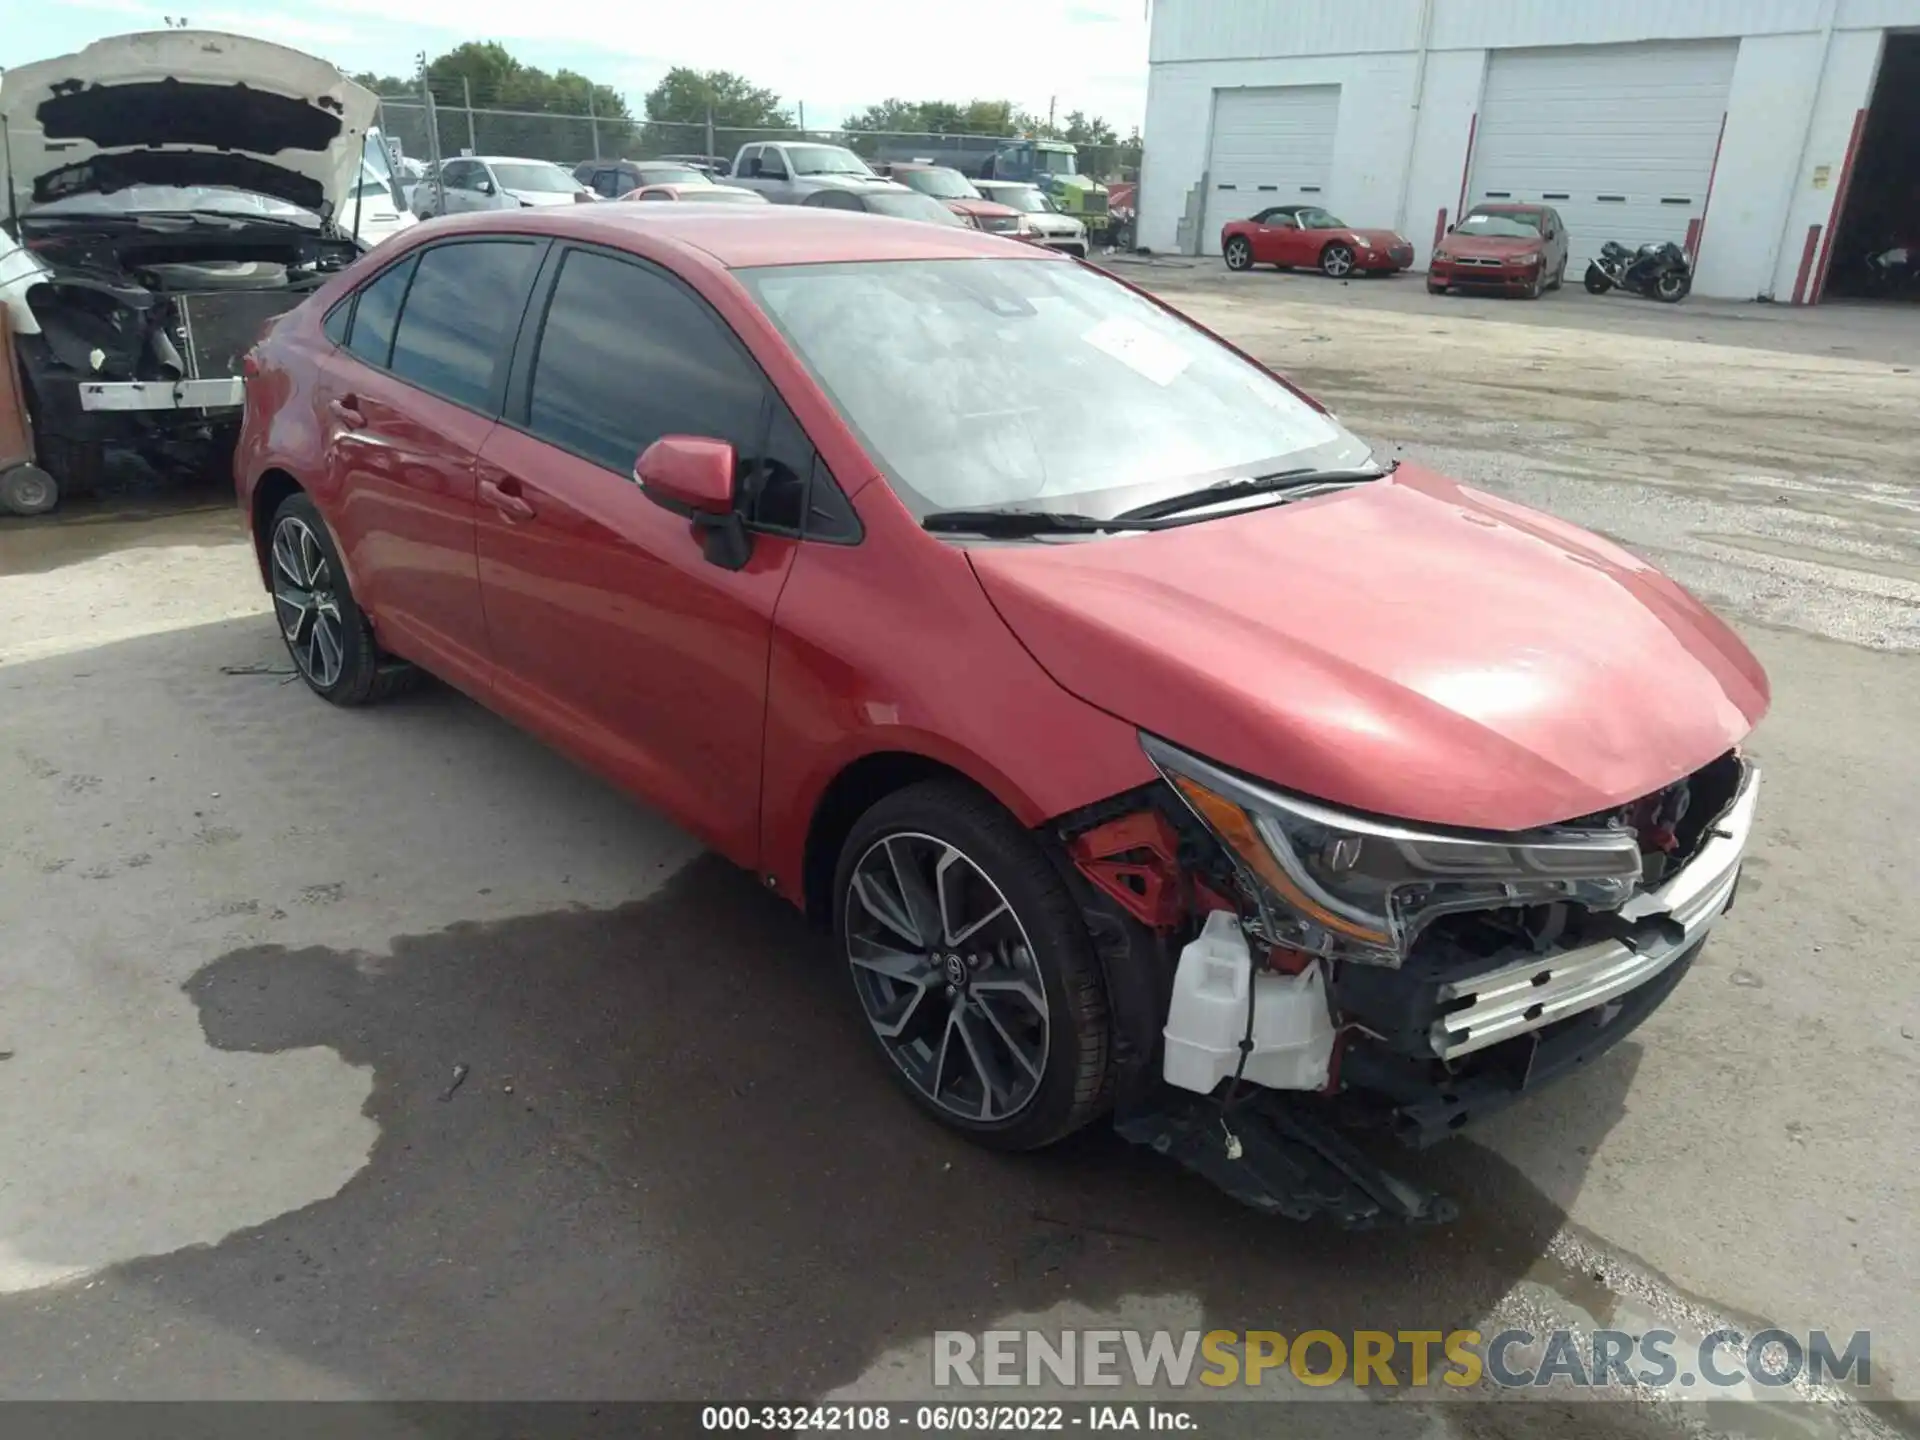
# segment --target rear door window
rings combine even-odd
[[[390,368],[395,375],[453,402],[483,411],[492,408],[495,370],[505,358],[522,313],[541,248],[532,240],[488,239],[439,245],[422,252],[393,341]]]
[[[416,263],[411,257],[389,268],[361,290],[355,303],[346,348],[367,363],[385,369],[389,363],[395,326]]]

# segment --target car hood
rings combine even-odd
[[[0,78],[0,117],[5,123],[14,203],[19,213],[67,195],[113,192],[131,185],[226,186],[267,195],[337,217],[358,176],[365,134],[377,111],[377,97],[323,60],[261,40],[211,31],[165,30],[103,39],[74,54],[9,69]]]
[[[505,195],[525,205],[537,207],[583,203],[576,200],[575,192],[563,192],[520,190],[508,188],[503,191]]]
[[[891,191],[910,190],[910,187],[881,176],[860,176],[839,174],[799,175],[797,181],[821,188],[833,188],[857,191],[869,191],[877,189]]]
[[[1367,245],[1381,249],[1389,249],[1397,245],[1403,245],[1407,243],[1396,231],[1380,229],[1352,229],[1350,233]]]
[[[969,554],[988,596],[1024,645],[1062,686],[1093,705],[1205,757],[1310,797],[1380,815],[1452,826],[1516,831],[1593,813],[1647,795],[1724,753],[1750,731],[1770,703],[1765,672],[1731,630],[1671,581],[1610,542],[1538,513],[1404,464],[1390,480],[1160,532],[1087,542],[974,546]]]
[[[955,212],[980,218],[1017,216],[1018,212],[1011,207],[994,201],[961,197],[933,197],[940,199],[942,203]]]
[[[1536,235],[1530,238],[1498,236],[1463,236],[1456,233],[1443,238],[1439,249],[1448,255],[1481,258],[1502,258],[1541,250],[1545,243],[1542,237]]]

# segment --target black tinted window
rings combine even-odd
[[[758,447],[766,383],[706,305],[669,279],[639,265],[587,250],[566,256],[546,316],[530,390],[529,428],[537,435],[626,476],[650,443],[667,433],[705,436],[733,442],[741,459],[743,480],[752,473],[746,462]]]
[[[369,363],[383,368],[388,364],[395,324],[414,264],[411,258],[387,270],[360,291],[355,305],[348,347],[354,353]]]
[[[352,313],[352,297],[350,296],[336,304],[328,313],[323,323],[323,334],[337,347],[345,344]]]
[[[437,246],[422,253],[395,339],[390,367],[396,375],[457,403],[483,409],[490,401],[495,366],[505,351],[518,324],[538,249],[534,243],[490,240]]]

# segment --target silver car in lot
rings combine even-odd
[[[1017,238],[1085,258],[1089,252],[1087,229],[1081,221],[1058,211],[1051,199],[1035,183],[981,179],[973,181],[974,186],[985,198],[1021,212]]]
[[[437,215],[512,209],[592,201],[596,196],[562,167],[547,160],[493,156],[458,156],[441,161],[438,176],[422,180],[413,188],[413,212],[424,219]]]

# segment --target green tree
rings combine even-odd
[[[1078,146],[1111,147],[1117,143],[1118,137],[1113,127],[1103,119],[1076,110],[1068,113],[1063,128],[1062,138]]]
[[[698,71],[685,67],[673,67],[645,98],[645,115],[650,122],[705,125],[710,113],[715,126],[751,129],[785,129],[793,127],[792,113],[780,105],[777,93],[751,84],[743,77],[731,71]]]

